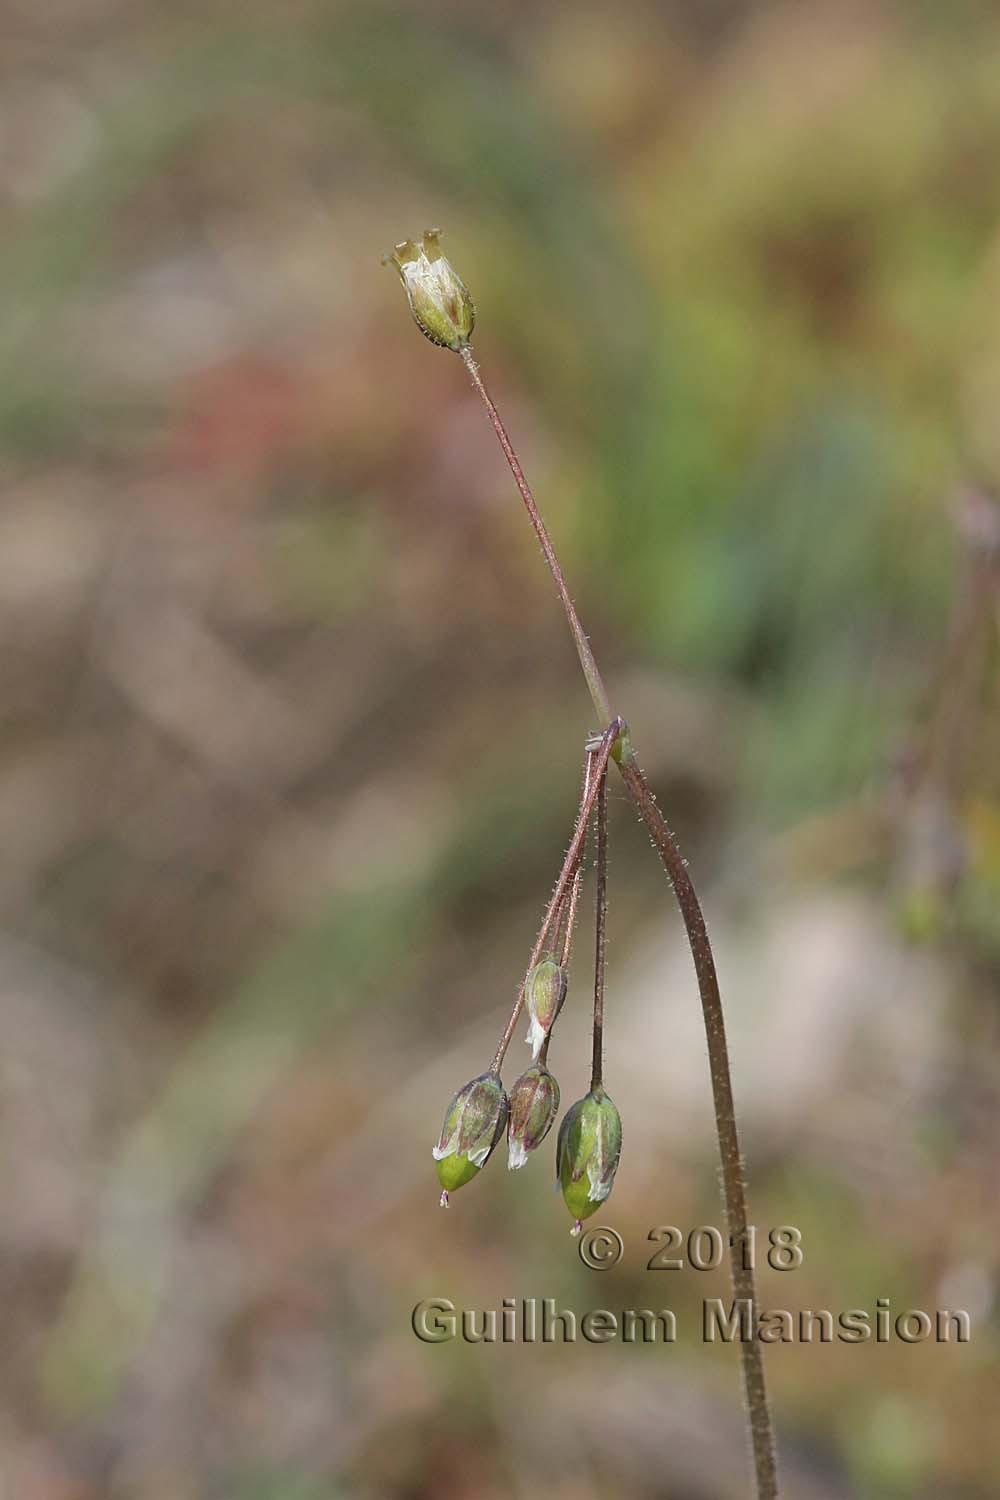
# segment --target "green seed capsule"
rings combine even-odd
[[[526,1041],[532,1049],[533,1060],[537,1060],[542,1046],[556,1020],[567,992],[567,973],[551,956],[541,960],[529,973],[525,982],[524,1003],[529,1020],[529,1027]]]
[[[446,1113],[438,1145],[432,1148],[442,1189],[441,1204],[446,1207],[449,1193],[471,1180],[485,1164],[503,1132],[507,1122],[508,1100],[498,1075],[491,1072],[472,1080],[455,1094]]]
[[[526,1164],[528,1154],[539,1146],[551,1128],[558,1110],[560,1093],[557,1081],[545,1067],[536,1064],[528,1068],[511,1087],[509,1098],[508,1142],[508,1167],[513,1171]]]
[[[475,322],[475,309],[471,296],[461,279],[440,250],[438,229],[430,229],[417,241],[407,240],[397,245],[391,255],[383,256],[383,263],[393,262],[397,267],[414,318],[422,332],[434,343],[458,353],[468,346]]]
[[[556,1169],[565,1202],[577,1225],[592,1214],[610,1194],[620,1157],[622,1138],[621,1120],[616,1107],[601,1086],[572,1105],[563,1118],[558,1135]]]

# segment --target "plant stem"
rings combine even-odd
[[[597,804],[596,913],[595,923],[596,939],[594,1003],[593,1012],[593,1042],[591,1091],[599,1089],[603,1082],[603,1046],[607,897],[607,850],[608,840],[607,817],[607,772],[600,776]]]
[[[698,981],[706,1033],[730,1250],[731,1278],[735,1297],[750,1304],[753,1315],[756,1311],[756,1291],[752,1257],[747,1254],[748,1211],[745,1168],[741,1152],[735,1112],[723,1009],[714,959],[701,906],[674,836],[660,812],[649,784],[630,747],[619,768],[630,795],[646,825],[673,888],[684,923]],[[747,1410],[750,1425],[759,1500],[775,1500],[778,1494],[775,1446],[760,1342],[753,1335],[739,1344]]]
[[[623,721],[616,717],[608,725],[593,756],[593,772],[583,798],[572,836],[555,889],[548,905],[542,925],[534,944],[527,968],[529,974],[538,961],[559,907],[576,873],[586,837],[588,823],[597,797],[598,789],[606,771],[608,761],[624,727]],[[499,1073],[515,1029],[524,999],[525,980],[522,980],[510,1017],[498,1045],[490,1070]]]
[[[750,1304],[752,1328],[757,1306],[754,1269],[746,1252],[748,1218],[745,1173],[735,1116],[724,1016],[715,964],[701,907],[675,838],[659,810],[622,720],[622,738],[614,756],[633,803],[644,822],[670,881],[683,919],[699,987],[709,1060],[730,1252],[731,1278],[735,1297]],[[611,719],[610,699],[574,605],[552,543],[505,427],[479,373],[470,347],[461,354],[507,460],[557,588],[599,721],[605,724]],[[746,1407],[751,1435],[757,1500],[776,1500],[779,1494],[773,1431],[760,1344],[754,1336],[739,1343]]]

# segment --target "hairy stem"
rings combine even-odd
[[[607,776],[605,771],[600,778],[597,801],[596,914],[595,922],[596,942],[591,1091],[601,1088],[603,1081],[603,1047],[607,902],[607,850],[608,840],[607,817]]]
[[[560,905],[575,876],[582,854],[589,820],[596,800],[599,786],[604,778],[608,761],[624,727],[623,722],[617,717],[610,722],[593,754],[593,770],[583,798],[572,837],[556,885],[530,956],[527,970],[529,974],[539,960]],[[498,1045],[490,1070],[499,1073],[515,1029],[523,1004],[525,984],[522,980],[510,1017]]]
[[[701,907],[672,831],[664,820],[623,724],[621,741],[614,747],[614,757],[631,798],[647,829],[673,888],[682,917],[697,977],[708,1050],[730,1251],[731,1278],[735,1297],[750,1302],[751,1327],[756,1310],[755,1274],[746,1251],[748,1216],[745,1173],[735,1116],[724,1016],[715,964]],[[612,717],[610,699],[573,602],[552,543],[505,427],[479,373],[470,347],[461,353],[508,463],[557,588],[599,721],[606,725]],[[745,1400],[751,1436],[757,1500],[776,1500],[779,1494],[773,1431],[760,1343],[753,1337],[739,1342]],[[520,999],[509,1030],[513,1030]]]

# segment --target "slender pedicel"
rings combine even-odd
[[[583,872],[586,853],[586,842],[583,843],[575,875],[566,905],[566,918],[560,955],[561,966],[568,972],[569,961],[583,879]],[[593,758],[589,747],[584,758],[583,780],[581,795],[581,805],[586,799],[589,790]]]
[[[617,717],[610,722],[593,754],[593,766],[590,780],[556,886],[546,911],[545,917],[529,958],[527,973],[535,967],[545,947],[550,930],[561,902],[570,885],[582,854],[588,823],[597,796],[597,780],[606,767],[614,747],[627,731],[623,720]],[[515,1029],[522,1007],[525,987],[522,983],[492,1063],[492,1071],[499,1072]]]
[[[607,778],[605,773],[600,782],[597,803],[597,837],[596,902],[595,932],[596,938],[592,1068],[591,1089],[601,1088],[603,1081],[603,1046],[606,945],[607,895]]]
[[[610,701],[587,637],[580,622],[554,549],[503,423],[481,376],[470,344],[459,351],[489,416],[518,488],[560,596],[599,721],[606,724],[612,716]]]

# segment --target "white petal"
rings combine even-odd
[[[527,1163],[528,1153],[523,1143],[519,1140],[509,1141],[508,1150],[508,1170],[518,1170]]]
[[[547,1034],[543,1026],[541,1026],[536,1017],[531,1016],[526,1042],[532,1049],[533,1061],[537,1059]]]

